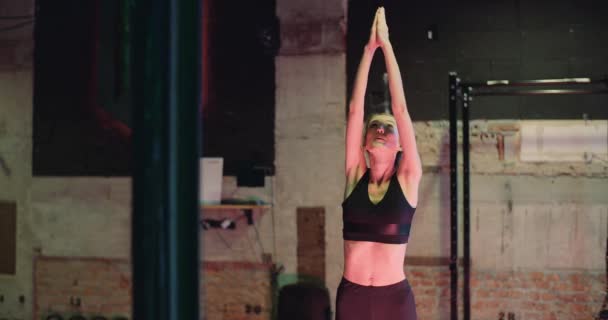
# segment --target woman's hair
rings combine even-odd
[[[365,138],[369,124],[373,116],[378,115],[388,115],[392,116],[394,115],[386,110],[382,110],[382,112],[367,112],[364,118],[363,139],[363,143],[365,143]],[[398,151],[395,158],[394,166],[397,168],[401,159],[403,152],[404,151]]]
[[[389,112],[368,112],[364,117],[364,131],[367,131],[367,128],[372,118],[377,115],[386,115],[393,116],[393,114]]]

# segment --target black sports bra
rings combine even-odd
[[[370,201],[368,190],[369,178],[369,168],[361,178],[350,195],[346,198],[342,204],[343,210],[343,239],[347,240],[381,242],[379,243],[400,244],[407,243],[408,241],[412,220],[416,209],[410,205],[403,193],[396,175],[392,176],[387,190],[382,200],[376,204]]]

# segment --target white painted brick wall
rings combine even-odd
[[[0,305],[0,316],[19,318],[26,318],[31,312],[32,297],[31,293],[32,287],[32,248],[31,241],[33,233],[30,223],[29,214],[29,187],[31,182],[32,124],[32,70],[18,68],[0,72],[0,157],[6,166],[7,170],[0,170],[0,201],[17,202],[17,228],[16,275],[0,275],[0,290],[6,301]],[[22,294],[25,298],[25,303],[21,304],[18,299]]]
[[[285,264],[287,273],[294,273],[297,268],[296,247],[297,249],[296,209],[300,206],[321,206],[326,208],[326,281],[333,299],[342,270],[341,211],[340,204],[343,196],[344,177],[345,87],[345,55],[312,55],[302,56],[277,57],[276,158],[276,171],[275,212],[277,219],[277,241],[280,245],[277,258],[279,262]]]

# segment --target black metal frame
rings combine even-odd
[[[513,81],[503,80],[491,80],[483,82],[476,82],[462,83],[455,72],[449,72],[449,107],[450,163],[450,233],[451,237],[450,264],[451,277],[450,306],[451,320],[458,320],[458,312],[457,294],[458,286],[458,187],[458,165],[457,161],[458,147],[457,135],[458,107],[458,102],[460,102],[462,118],[463,152],[463,274],[464,278],[463,291],[463,316],[465,320],[470,320],[470,229],[470,170],[469,111],[473,96],[510,96],[533,95],[608,94],[608,79],[594,80],[587,78],[552,79]]]

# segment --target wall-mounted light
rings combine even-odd
[[[429,26],[428,26],[426,30],[426,39],[430,41],[437,41],[438,39],[438,28],[437,24],[433,24]]]

